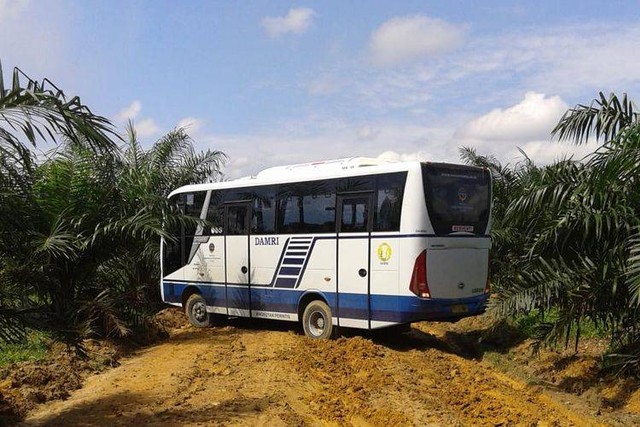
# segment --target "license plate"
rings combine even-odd
[[[468,311],[468,306],[466,305],[461,304],[459,305],[452,305],[451,308],[451,312],[455,314],[467,313]]]

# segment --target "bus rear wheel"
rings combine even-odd
[[[331,311],[328,305],[322,301],[318,300],[314,300],[309,303],[304,310],[302,322],[305,335],[314,339],[327,339],[331,338],[333,333],[332,316]]]
[[[210,326],[211,322],[209,313],[207,311],[206,302],[204,298],[199,294],[192,294],[188,299],[185,308],[186,313],[191,324],[196,327],[202,328]]]

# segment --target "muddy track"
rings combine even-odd
[[[481,361],[463,338],[452,337],[443,325],[423,323],[415,326],[411,332],[401,336],[364,338],[358,334],[333,341],[311,341],[287,325],[265,322],[255,325],[247,322],[235,321],[226,326],[200,330],[188,327],[177,330],[168,341],[141,351],[112,370],[89,378],[84,386],[65,401],[46,404],[30,415],[22,425],[28,426],[51,425],[270,425],[538,425],[561,426],[586,425],[608,425],[612,422],[596,416],[587,408],[572,404],[570,398],[539,386],[531,386],[497,372],[487,363]]]

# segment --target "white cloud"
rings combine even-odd
[[[525,142],[538,139],[550,138],[551,131],[569,106],[558,96],[547,97],[543,94],[528,91],[521,102],[506,109],[497,108],[469,122],[456,133],[456,137],[463,139],[473,139],[487,141],[498,141]]]
[[[432,160],[434,159],[433,155],[427,152],[423,151],[414,152],[408,153],[401,153],[394,151],[385,151],[376,157],[383,160],[402,161],[411,161],[415,160],[422,161]]]
[[[575,160],[580,160],[597,149],[599,145],[596,141],[588,144],[579,146],[566,142],[551,142],[548,140],[541,141],[530,141],[519,147],[526,153],[529,158],[533,159],[536,164],[549,164],[556,160],[572,157]],[[516,159],[521,157],[521,153],[515,147],[502,156],[504,160],[513,162]]]
[[[379,65],[391,65],[402,64],[429,58],[451,50],[459,46],[462,42],[465,31],[464,27],[439,19],[432,18],[422,15],[397,17],[385,22],[372,33],[369,44],[370,55],[373,62]]]
[[[364,73],[360,73],[354,81],[351,87],[354,92],[354,96],[358,102],[370,108],[380,111],[384,111],[409,108],[424,104],[429,101],[432,97],[429,87],[426,83],[431,77],[428,73],[404,72],[388,71],[387,72],[370,74]]]
[[[480,154],[491,154],[496,156],[501,162],[513,164],[523,159],[521,148],[536,164],[548,164],[556,160],[569,157],[579,160],[596,149],[599,143],[594,142],[580,147],[567,142],[553,142],[551,136],[551,131],[568,107],[566,103],[558,96],[547,97],[543,94],[530,91],[526,93],[521,102],[506,108],[498,108],[469,121],[455,132],[452,141],[458,146],[470,146],[476,148]]]
[[[237,135],[216,135],[204,136],[197,139],[198,148],[214,148],[222,151],[229,155],[229,162],[224,173],[230,179],[254,174],[268,167],[314,161],[359,156],[376,157],[393,149],[396,153],[394,158],[405,159],[421,158],[442,161],[454,161],[458,159],[457,148],[449,144],[452,134],[448,129],[390,123],[377,125],[347,124],[343,126],[327,126],[315,117],[315,128],[307,127],[302,134],[281,131],[287,126],[281,126],[276,130],[263,132],[259,134]],[[367,140],[360,139],[362,132],[371,138]],[[387,152],[386,157],[393,156]]]
[[[289,10],[287,15],[283,17],[265,17],[262,21],[262,25],[269,36],[274,37],[289,33],[300,34],[308,30],[312,24],[316,14],[313,9],[307,8],[293,8]]]
[[[202,125],[202,120],[194,117],[188,117],[181,119],[178,123],[176,127],[179,128],[185,128],[188,134],[195,134],[201,129]]]
[[[115,119],[123,126],[129,120],[133,121],[134,127],[138,138],[143,139],[155,136],[162,130],[153,118],[145,117],[138,119],[142,110],[142,103],[138,100],[134,100],[127,106],[118,112]]]
[[[142,103],[138,100],[134,100],[131,104],[123,109],[117,113],[117,120],[123,122],[131,119],[132,120],[136,118],[139,114],[142,108]]]
[[[587,86],[607,90],[619,87],[624,90],[628,90],[628,86],[638,81],[640,73],[640,58],[637,53],[640,42],[640,23],[633,25],[622,25],[594,26],[590,28],[574,28],[530,39],[523,49],[532,49],[548,65],[530,79],[537,84],[546,86],[559,91],[574,92]]]
[[[628,24],[617,23],[599,24],[584,23],[568,26],[540,28],[533,27],[521,29],[495,37],[482,37],[472,40],[447,63],[438,64],[440,81],[458,84],[462,81],[490,75],[490,79],[485,79],[491,86],[502,85],[533,87],[537,90],[572,96],[589,90],[595,95],[598,90],[608,90],[629,91],[631,86],[637,86],[640,73],[640,58],[637,54],[637,47],[640,43],[640,22]]]
[[[150,118],[146,118],[134,124],[135,129],[138,137],[141,138],[146,138],[151,137],[157,135],[161,128],[156,124],[154,120]]]

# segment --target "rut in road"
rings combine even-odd
[[[272,323],[258,325],[272,329],[260,330],[239,321],[232,326],[199,330],[188,327],[176,330],[168,341],[141,351],[110,371],[89,378],[83,388],[74,393],[68,401],[45,404],[24,421],[25,426],[50,425],[169,425],[409,425],[600,425],[597,421],[557,403],[539,387],[529,387],[518,381],[497,373],[487,364],[467,357],[465,349],[442,338],[431,324],[421,323],[408,334],[390,339],[373,340],[357,336],[330,341],[313,341],[291,330],[275,330]]]

